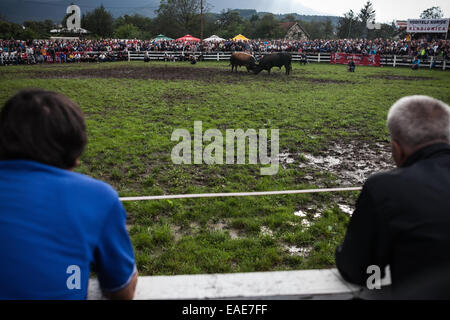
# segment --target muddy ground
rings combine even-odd
[[[165,67],[120,67],[101,69],[84,69],[52,70],[38,71],[26,75],[31,78],[50,79],[97,78],[134,79],[149,80],[147,79],[157,80],[166,80],[170,81],[177,80],[192,80],[208,82],[215,81],[222,81],[230,83],[236,83],[244,81],[253,81],[256,79],[266,81],[272,81],[275,79],[283,81],[289,81],[294,79],[312,83],[324,84],[333,83],[353,83],[345,80],[309,78],[298,75],[285,76],[284,72],[268,74],[266,71],[258,75],[245,71],[245,68],[241,68],[237,73],[232,73],[231,69],[209,68],[197,68],[177,66],[175,67],[163,66]]]
[[[397,80],[414,81],[433,80],[437,80],[436,78],[428,77],[424,77],[408,76],[404,76],[385,74],[380,74],[378,75],[373,75],[370,77],[376,79],[393,80]]]
[[[338,177],[336,184],[343,186],[362,185],[367,178],[372,174],[380,171],[392,169],[394,165],[389,144],[385,143],[376,143],[371,145],[359,141],[355,141],[350,143],[336,143],[332,144],[324,151],[320,155],[316,156],[306,153],[302,153],[303,160],[299,167],[311,167],[323,171],[327,171]]]

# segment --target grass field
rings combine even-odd
[[[265,72],[257,76],[242,71],[232,75],[227,63],[208,62],[196,64],[132,62],[128,63],[0,67],[0,104],[20,89],[31,87],[53,90],[67,95],[81,106],[86,116],[89,143],[77,171],[111,183],[122,196],[223,192],[284,190],[320,187],[359,186],[370,173],[390,167],[388,136],[385,120],[390,105],[400,97],[413,94],[426,94],[450,103],[450,73],[441,71],[359,67],[354,74],[346,73],[346,67],[322,64],[294,65],[293,73],[288,78],[276,68],[270,76]],[[334,250],[342,240],[349,220],[348,207],[354,207],[358,192],[347,193],[258,197],[148,201],[123,203],[128,213],[128,223],[140,272],[145,275],[241,272],[257,271],[326,268],[334,266]],[[203,130],[215,128],[225,133],[225,129],[280,129],[281,168],[276,176],[260,176],[261,165],[176,165],[171,162],[171,150],[178,143],[170,141],[174,129],[183,128],[193,132],[194,121],[203,121]]]

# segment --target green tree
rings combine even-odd
[[[200,30],[200,0],[161,0],[158,10],[156,10],[157,18],[158,32],[163,33],[172,37],[175,37],[181,34],[190,33],[194,35],[198,35]]]
[[[355,29],[357,36],[361,36],[365,38],[371,38],[372,32],[373,34],[372,30],[368,30],[367,27],[367,21],[371,21],[375,20],[376,12],[373,8],[373,4],[369,1],[367,1],[363,8],[360,11],[358,15],[359,21],[356,25],[356,29]]]
[[[441,8],[436,6],[434,7],[432,7],[423,11],[420,16],[421,19],[438,19],[443,17],[444,15]]]
[[[337,32],[338,37],[342,39],[347,38],[351,38],[354,33],[354,29],[352,30],[358,22],[358,18],[354,14],[353,10],[348,11],[350,12],[345,13],[343,17],[340,18],[338,23]]]
[[[18,38],[22,40],[31,40],[38,39],[39,37],[38,33],[37,33],[32,29],[24,27],[26,28],[22,30],[19,34]]]
[[[7,21],[3,20],[4,21],[0,21],[0,38],[3,39],[11,39],[11,38],[15,39],[19,38],[17,37],[20,33],[21,31],[19,25],[11,23]]]
[[[325,39],[329,39],[333,37],[334,33],[334,27],[331,20],[328,17],[324,24],[323,31],[323,35]]]
[[[18,24],[12,23],[4,20],[0,22],[0,39],[6,39],[27,40],[31,40],[39,38],[39,34],[34,30]]]
[[[107,11],[105,9],[103,5],[97,8],[90,12],[88,12],[82,16],[82,21],[81,23],[82,27],[86,29],[94,34],[103,38],[111,37],[114,32],[114,20],[111,14]]]
[[[218,22],[220,27],[218,31],[218,35],[224,38],[228,39],[233,37],[240,33],[244,33],[244,21],[240,15],[238,11],[232,10],[222,11],[219,17]]]
[[[123,24],[115,30],[114,35],[115,38],[124,39],[128,39],[141,38],[141,33],[138,27],[137,27],[132,24]]]
[[[320,23],[313,20],[311,21],[300,21],[302,27],[308,34],[311,40],[312,39],[316,39],[323,38],[322,35],[323,31],[322,26]]]
[[[148,17],[143,16],[139,14],[135,14],[133,15],[125,15],[120,17],[115,20],[114,27],[116,33],[119,28],[125,25],[132,25],[138,29],[139,36],[143,39],[150,39],[156,33],[155,29],[154,20]]]
[[[258,22],[256,25],[255,36],[256,38],[267,39],[279,39],[284,37],[284,30],[281,28],[280,23],[273,14],[265,14]]]
[[[50,20],[48,19],[44,21],[25,21],[23,25],[28,29],[32,30],[36,34],[37,38],[48,38],[50,35],[50,30],[54,28],[54,23]]]
[[[205,38],[210,36],[214,34],[217,36],[220,30],[220,22],[218,19],[217,14],[209,13],[205,13],[204,20],[205,24],[204,25],[204,36]]]
[[[360,11],[358,15],[358,18],[365,24],[368,22],[366,21],[371,21],[375,18],[376,14],[376,12],[373,8],[373,4],[369,1],[367,1],[363,8]]]

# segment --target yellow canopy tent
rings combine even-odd
[[[237,41],[242,40],[246,41],[250,40],[241,34],[240,34],[236,36],[231,40]]]

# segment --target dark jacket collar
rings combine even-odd
[[[450,155],[450,145],[445,143],[436,143],[438,144],[433,144],[420,149],[414,153],[410,156],[408,158],[402,166],[402,167],[406,167],[410,166],[419,161],[433,157],[439,154],[446,154]]]

